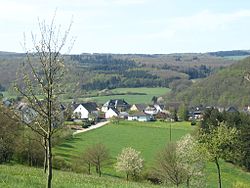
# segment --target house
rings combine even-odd
[[[238,113],[238,111],[235,107],[231,106],[227,108],[226,111],[227,112],[229,112],[234,113],[234,112]]]
[[[165,111],[164,110],[164,105],[154,104],[154,107],[157,109],[158,113],[161,112]]]
[[[133,104],[130,109],[130,111],[137,111],[142,112],[146,109],[147,105],[145,104]]]
[[[189,110],[189,114],[190,118],[188,119],[192,120],[190,119],[195,120],[193,119],[197,120],[201,120],[203,117],[203,113],[205,109],[202,105],[194,107],[193,107]]]
[[[92,102],[88,102],[86,103],[76,104],[74,105],[75,109],[73,110],[73,114],[74,118],[79,119],[89,119],[90,117],[90,115],[94,115],[94,116],[98,117],[98,113],[97,104]]]
[[[21,117],[21,120],[26,123],[29,124],[37,117],[37,112],[26,103],[22,102],[21,102],[16,106],[16,110],[20,113]]]
[[[108,101],[102,106],[101,110],[102,112],[106,112],[111,108],[113,108],[121,112],[121,111],[125,111],[129,109],[130,107],[130,105],[123,99],[112,99]]]
[[[153,115],[159,114],[158,113],[159,111],[157,109],[154,105],[149,105],[145,108],[144,113],[145,113],[152,116]]]
[[[131,121],[138,121],[143,122],[150,121],[152,120],[152,116],[149,115],[144,113],[145,112],[137,112],[132,114],[131,113],[128,117],[128,120]]]
[[[126,112],[120,112],[119,114],[119,118],[124,119],[128,119],[129,114]]]
[[[118,117],[119,115],[119,111],[117,109],[110,107],[112,108],[107,109],[109,110],[105,112],[105,118],[108,119],[114,117]]]

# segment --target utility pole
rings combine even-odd
[[[169,131],[170,139],[170,143],[172,139],[172,129],[171,120],[170,123],[170,133]]]

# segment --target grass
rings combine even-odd
[[[101,128],[77,135],[73,138],[66,141],[54,149],[54,155],[62,157],[69,161],[75,156],[79,156],[87,146],[101,142],[105,144],[109,149],[114,162],[116,155],[121,152],[123,147],[131,146],[140,151],[145,161],[146,168],[150,167],[154,161],[155,154],[169,142],[169,131],[170,123],[160,122],[148,122],[146,123],[130,121],[121,121],[119,125],[111,124],[105,126]],[[100,178],[94,175],[90,176],[71,172],[66,172],[54,170],[53,187],[59,188],[74,187],[97,187],[126,188],[149,187],[162,187],[149,184],[145,182],[137,183],[124,181],[124,174],[119,174],[114,171],[113,164],[109,167],[103,168],[104,176]],[[16,187],[20,188],[39,187],[45,187],[46,177],[42,170],[19,165],[0,165],[0,187]],[[245,185],[245,187],[250,187],[250,174],[245,172],[231,164],[220,161],[221,165],[222,173],[223,187],[227,187],[231,188],[236,183]],[[194,129],[196,129],[187,122],[182,122],[180,123],[171,123],[173,140],[177,140]],[[206,167],[207,187],[212,188],[217,188],[217,177],[216,168],[214,163],[207,163]],[[123,178],[113,178],[118,176]]]
[[[169,141],[169,131],[170,123],[160,122],[146,122],[148,123],[129,121],[121,121],[118,125],[110,124],[98,129],[92,131],[77,135],[72,139],[68,140],[64,143],[54,149],[54,153],[65,158],[66,160],[71,161],[72,157],[81,155],[81,154],[87,146],[100,142],[104,144],[109,148],[113,163],[117,154],[121,152],[122,148],[130,146],[141,152],[141,153],[145,161],[146,170],[153,164],[156,153],[164,147]],[[223,183],[224,187],[230,187],[237,182],[240,182],[250,186],[250,174],[245,172],[231,164],[221,161]],[[177,123],[171,123],[172,131],[172,140],[178,140],[184,135],[191,132],[196,128],[191,126],[189,122],[179,122]],[[217,173],[215,163],[207,163],[206,170],[208,187],[217,187]],[[106,175],[113,176],[123,177],[123,174],[116,173],[112,165],[103,169],[103,171]]]
[[[89,146],[95,143],[103,143],[109,150],[112,158],[111,162],[115,162],[116,157],[121,151],[125,147],[132,147],[137,150],[141,152],[143,158],[144,158],[146,167],[151,166],[154,161],[154,158],[158,151],[165,147],[165,145],[170,141],[169,134],[170,123],[154,122],[147,122],[121,121],[119,125],[111,124],[105,126],[101,128],[88,132],[81,134],[75,135],[75,137],[66,141],[66,142],[54,148],[55,155],[63,157],[68,161],[71,162],[74,157],[79,156],[83,153],[84,149]],[[180,139],[184,135],[188,133],[193,129],[187,121],[183,123],[178,123],[172,124],[172,140],[174,141]],[[114,176],[118,176],[113,167],[104,168],[103,172]]]
[[[128,182],[122,179],[115,178],[109,177],[104,177],[90,176],[81,174],[77,174],[72,172],[66,172],[54,170],[53,180],[52,184],[54,188],[67,188],[71,187],[78,188],[101,188],[105,187],[110,188],[127,188],[158,187],[160,188],[162,186],[154,186],[148,183],[144,183]],[[5,188],[10,188],[14,187],[21,188],[40,188],[45,187],[46,183],[46,175],[44,174],[42,169],[29,167],[20,165],[0,165],[0,187]]]
[[[160,96],[164,95],[170,91],[170,89],[168,88],[164,88],[160,87],[152,88],[140,87],[142,88],[118,88],[110,90],[112,93],[112,95],[104,96],[92,97],[84,99],[85,100],[92,100],[98,103],[104,103],[110,99],[123,99],[129,103],[131,104],[140,103],[151,103],[151,98],[152,100],[153,96]],[[122,94],[120,93],[125,93],[125,95],[114,95],[117,94]],[[141,93],[139,94],[129,94],[131,93]]]

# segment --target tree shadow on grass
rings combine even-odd
[[[73,148],[75,147],[70,144],[64,143],[59,146],[61,147],[69,148]]]

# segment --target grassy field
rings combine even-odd
[[[151,100],[153,96],[160,96],[164,95],[170,91],[170,89],[168,88],[162,88],[158,87],[154,88],[147,88],[144,87],[140,88],[118,88],[110,90],[112,93],[112,95],[106,96],[102,96],[86,98],[83,100],[92,100],[97,102],[98,103],[104,103],[110,99],[123,99],[129,103],[131,104],[138,103],[151,103]],[[139,94],[129,94],[131,93],[141,93]],[[119,95],[119,94],[126,93],[125,95]],[[118,94],[118,95],[116,95],[114,94]]]
[[[160,188],[163,186],[158,186],[152,185],[148,183],[144,183],[128,182],[122,179],[115,178],[109,177],[101,177],[78,174],[71,172],[66,172],[54,170],[53,180],[52,184],[54,188],[143,188],[143,187],[147,188],[151,187]],[[44,174],[42,169],[18,165],[0,165],[0,188],[14,188],[12,187],[20,188],[44,188],[46,184],[46,174]]]
[[[72,139],[68,140],[64,143],[54,149],[54,153],[64,158],[69,161],[76,156],[80,156],[86,147],[95,143],[103,143],[109,148],[113,163],[117,154],[121,152],[122,148],[130,146],[141,152],[141,153],[145,161],[146,170],[153,164],[156,153],[163,148],[169,141],[169,131],[170,123],[156,122],[147,122],[147,123],[128,121],[121,121],[119,125],[110,124],[98,129],[92,131],[77,135]],[[245,172],[238,168],[228,163],[221,161],[223,183],[224,187],[230,187],[238,181],[250,186],[250,174]],[[191,126],[189,122],[182,122],[180,123],[171,123],[172,131],[172,140],[178,140],[184,135],[191,132],[196,128]],[[208,187],[217,188],[217,180],[216,167],[214,163],[208,163],[206,168]],[[103,171],[106,176],[115,176],[122,177],[125,175],[118,173],[116,173],[112,165],[111,166],[104,168]]]
[[[128,147],[130,146],[141,152],[142,155],[145,160],[146,166],[150,166],[150,165],[154,160],[155,154],[165,146],[170,140],[169,135],[169,128],[170,124],[159,122],[149,122],[141,123],[143,122],[125,121],[121,121],[118,125],[110,124],[98,129],[88,132],[85,134],[78,134],[78,135],[55,148],[54,149],[55,154],[59,156],[65,157],[65,159],[69,161],[76,156],[78,156],[83,152],[85,148],[96,143],[102,143],[107,146],[110,151],[111,156],[114,160],[124,147]],[[172,140],[174,141],[181,138],[184,135],[191,131],[193,127],[192,128],[188,122],[186,123],[172,123]],[[111,174],[116,175],[116,174],[112,168]]]
[[[155,122],[142,123],[136,122],[121,121],[119,125],[110,124],[98,129],[77,135],[73,138],[68,140],[54,149],[54,154],[58,156],[59,155],[70,161],[72,157],[80,155],[86,146],[101,142],[108,147],[114,160],[116,155],[121,152],[122,147],[131,146],[140,151],[146,162],[146,167],[150,166],[154,160],[155,154],[169,142],[169,123]],[[119,188],[160,187],[144,182],[143,183],[127,182],[124,179],[124,174],[116,174],[112,165],[108,168],[103,169],[104,176],[100,178],[95,175],[90,176],[71,172],[66,172],[54,170],[53,187],[60,188],[74,187],[85,188],[93,187],[98,188],[104,187]],[[45,187],[46,176],[41,169],[33,168],[14,164],[16,165],[0,165],[0,187],[9,187],[28,188]],[[250,186],[250,174],[245,172],[238,168],[228,163],[221,161],[223,186],[231,188],[236,183],[243,183],[245,188]],[[173,140],[176,140],[195,129],[187,121],[182,123],[171,123]],[[206,187],[213,188],[217,188],[217,177],[215,164],[211,163],[207,163],[206,169],[207,185]],[[112,176],[117,176],[123,178],[116,178]]]

